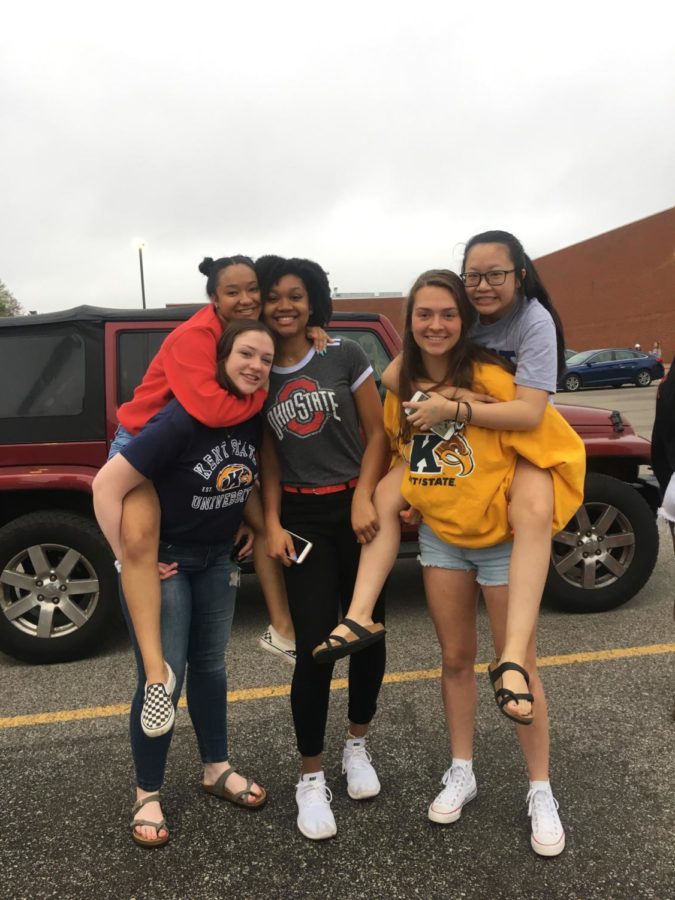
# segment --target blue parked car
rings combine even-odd
[[[612,348],[579,352],[567,360],[565,370],[558,383],[559,389],[571,392],[587,387],[600,386],[619,386],[625,384],[631,384],[641,387],[648,387],[653,380],[660,380],[664,375],[663,365],[655,357],[637,350],[618,348]]]

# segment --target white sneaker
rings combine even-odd
[[[527,795],[528,814],[531,818],[531,846],[536,853],[543,856],[556,856],[562,852],[565,846],[565,833],[558,814],[559,805],[550,789],[530,789]]]
[[[462,766],[453,765],[444,774],[441,781],[444,787],[428,808],[428,816],[431,821],[441,824],[449,824],[459,819],[464,805],[475,798],[477,794],[477,787],[474,773]]]
[[[280,657],[289,664],[294,666],[296,661],[296,642],[285,638],[270,624],[260,638],[258,638],[258,645],[263,649]]]
[[[296,800],[298,807],[297,825],[301,833],[306,837],[313,840],[321,840],[337,835],[337,826],[330,805],[332,798],[332,794],[325,781],[324,772],[304,774],[296,786]]]
[[[379,794],[381,787],[377,774],[371,762],[372,757],[365,747],[365,738],[351,738],[346,741],[342,761],[342,774],[347,774],[347,788],[349,796],[356,800],[373,798]]]
[[[167,676],[166,682],[155,683],[148,685],[146,681],[144,700],[141,712],[141,727],[145,735],[152,738],[164,735],[173,727],[175,720],[175,712],[172,697],[176,682],[174,673],[169,665],[165,660]]]

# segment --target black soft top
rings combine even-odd
[[[97,323],[125,321],[178,321],[186,320],[206,304],[192,304],[188,305],[149,309],[120,309],[83,305],[66,310],[50,313],[10,317],[0,317],[0,328],[39,325],[69,323]],[[346,320],[373,321],[379,318],[377,313],[349,312],[339,312],[333,311],[332,321]]]

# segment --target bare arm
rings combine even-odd
[[[372,500],[373,494],[385,468],[390,455],[389,440],[384,429],[382,406],[374,379],[371,375],[355,392],[354,397],[360,421],[365,437],[366,445],[362,460],[359,478],[352,501],[352,527],[360,544],[368,543],[376,536],[379,526],[377,514]]]
[[[95,515],[101,530],[118,560],[122,559],[120,531],[122,516],[123,500],[130,491],[146,480],[144,476],[127,461],[121,454],[117,454],[105,464],[95,477],[92,488]]]
[[[471,399],[471,421],[479,426],[496,430],[519,431],[529,431],[538,426],[542,420],[548,402],[549,394],[543,390],[516,385],[516,399],[489,403]],[[466,417],[466,407],[461,400],[451,400],[436,392],[431,392],[427,401],[406,401],[405,406],[415,410],[408,420],[418,428],[427,429],[438,422],[448,419],[458,418],[462,422]]]
[[[466,388],[448,387],[435,389],[445,397],[452,399],[467,400],[471,402],[480,401],[487,403],[495,403],[500,401],[488,395],[472,391]],[[402,357],[400,353],[390,363],[382,374],[381,382],[391,393],[398,394]],[[415,386],[424,391],[433,389],[434,384],[421,382]]]

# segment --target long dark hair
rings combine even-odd
[[[565,342],[563,326],[561,320],[543,283],[532,261],[526,253],[520,241],[511,233],[499,230],[492,230],[475,235],[469,239],[466,245],[462,262],[462,272],[465,272],[466,262],[469,251],[477,244],[495,243],[504,245],[507,249],[524,298],[528,301],[536,298],[552,317],[556,332],[557,354],[557,375],[561,375],[565,368]],[[525,270],[525,277],[521,275]]]
[[[231,354],[236,338],[249,331],[261,332],[267,334],[273,342],[274,338],[269,328],[261,320],[249,319],[234,320],[229,324],[218,341],[216,357],[216,382],[224,389],[241,400],[243,395],[230,379],[225,370],[225,363]]]
[[[412,323],[416,294],[424,286],[435,286],[447,290],[456,300],[461,322],[460,338],[448,355],[446,372],[441,380],[435,383],[435,388],[447,385],[472,389],[474,384],[474,363],[497,364],[512,374],[514,370],[513,365],[493,351],[474,344],[467,336],[476,314],[470,302],[463,283],[457,273],[444,269],[433,269],[423,273],[416,279],[409,293],[406,308],[398,396],[402,401],[411,397],[413,392],[413,385],[422,381],[432,381],[423,361],[422,353],[413,336]],[[399,429],[402,439],[406,442],[410,437],[411,429],[401,405],[399,412]]]

